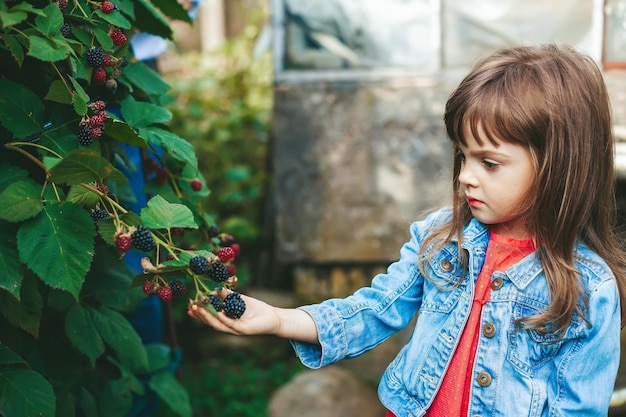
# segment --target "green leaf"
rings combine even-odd
[[[185,389],[177,380],[172,373],[165,371],[155,374],[148,383],[148,386],[158,394],[162,401],[166,403],[171,410],[181,417],[192,417],[192,411],[188,395]]]
[[[127,416],[132,408],[133,399],[128,382],[124,377],[116,380],[110,380],[100,398],[100,405],[99,409],[101,417],[114,417]]]
[[[3,28],[7,28],[13,26],[22,22],[27,19],[28,15],[21,11],[15,11],[11,10],[9,11],[0,11],[0,22]]]
[[[30,44],[29,50],[27,54],[42,61],[50,62],[54,62],[66,59],[72,50],[67,41],[55,41],[55,38],[51,37],[29,36]]]
[[[44,105],[37,95],[31,90],[23,85],[6,79],[0,79],[0,107],[0,123],[7,129],[17,138],[23,138],[29,135],[40,132],[44,123],[43,117]]]
[[[120,110],[123,118],[129,125],[136,129],[153,124],[169,122],[172,118],[172,114],[168,110],[161,106],[145,102],[136,101],[132,96],[129,96],[121,102]]]
[[[20,259],[47,284],[51,287],[65,290],[69,292],[77,299],[86,274],[90,267],[94,248],[95,229],[92,221],[88,213],[80,207],[68,202],[63,204],[49,203],[38,216],[22,225],[19,230],[17,236]],[[40,256],[43,252],[47,256]]]
[[[94,150],[84,149],[78,149],[69,154],[51,170],[50,181],[72,185],[91,182],[102,182],[107,179],[124,183],[128,181],[125,175],[118,170],[110,163]]]
[[[0,288],[4,289],[19,301],[20,297],[20,290],[23,278],[22,269],[16,245],[15,230],[15,225],[10,225],[4,222],[0,222],[0,271],[4,271],[0,276]]]
[[[54,80],[51,84],[47,94],[44,98],[47,100],[63,104],[72,104],[72,95],[70,91],[69,92],[64,83],[60,80]]]
[[[140,135],[147,140],[150,145],[159,146],[166,150],[171,156],[177,160],[190,165],[193,169],[197,169],[198,165],[194,147],[191,143],[172,132],[156,127],[148,127],[146,128],[140,129]]]
[[[100,44],[101,48],[105,50],[110,50],[114,48],[114,44],[113,41],[109,35],[106,31],[99,27],[94,27],[93,29],[93,33],[96,38]],[[101,10],[100,11],[102,14]]]
[[[28,171],[13,165],[1,164],[0,167],[0,191],[4,190],[7,186],[17,181],[23,180],[28,178]]]
[[[174,204],[170,203],[158,195],[153,197],[147,202],[147,206],[141,209],[141,217],[144,222],[145,226],[151,229],[168,229],[176,227],[197,229],[198,227],[195,221],[193,214],[187,206],[180,204]]]
[[[7,416],[22,416],[55,417],[56,401],[52,386],[42,375],[32,370],[19,368],[0,368],[0,414]]]
[[[23,280],[20,290],[20,297],[21,301],[17,301],[14,297],[3,291],[0,291],[0,311],[11,323],[36,337],[39,335],[40,322],[43,305],[43,298],[39,292],[37,282],[35,278],[31,276],[26,276]]]
[[[60,9],[58,5],[53,2],[43,9],[45,16],[36,16],[35,23],[37,27],[44,35],[48,35],[58,33],[63,23],[63,14]]]
[[[100,9],[96,9],[95,12],[98,17],[116,27],[124,29],[130,29],[132,26],[130,22],[121,14],[119,12],[115,11],[111,13],[106,13]]]
[[[192,21],[188,11],[182,6],[182,4],[176,1],[162,0],[152,0],[153,4],[169,17],[176,20],[180,20],[189,23],[193,22]]]
[[[5,345],[0,342],[0,365],[21,365],[26,364],[26,361],[18,354]]]
[[[108,119],[105,123],[106,131],[107,136],[119,142],[139,147],[146,148],[147,144],[145,140],[139,136],[137,132],[131,128],[128,124],[116,119]]]
[[[172,39],[172,29],[165,17],[148,0],[136,0],[135,5],[135,21],[137,28],[142,31],[160,36],[167,39]]]
[[[74,88],[76,92],[85,102],[89,101],[90,97],[89,96],[82,86],[77,80],[72,77],[68,77]]]
[[[10,185],[0,193],[0,218],[12,222],[19,222],[33,217],[39,213],[43,207],[40,195],[41,191],[40,185],[31,180],[19,181]]]
[[[96,401],[94,397],[88,390],[81,386],[78,400],[78,404],[83,413],[84,417],[98,417],[97,409],[97,405]]]
[[[137,88],[143,91],[148,95],[154,95],[159,96],[165,93],[170,89],[170,85],[165,82],[157,73],[141,62],[134,63],[130,63],[124,70],[122,76],[124,77]]]
[[[68,312],[66,316],[65,327],[65,334],[75,347],[82,353],[89,358],[90,362],[94,367],[96,359],[100,357],[105,351],[105,346],[101,336],[95,326],[93,315],[97,314],[89,307],[84,308],[79,304],[75,304]]]
[[[105,342],[115,351],[122,362],[133,365],[136,369],[148,369],[148,364],[147,353],[137,332],[123,315],[105,306],[101,306],[98,310],[93,310],[93,318],[97,328]]]
[[[67,196],[67,200],[73,203],[84,207],[91,208],[95,207],[99,200],[99,196],[92,191],[80,185],[72,185]]]
[[[21,68],[24,58],[24,49],[18,39],[17,35],[12,35],[5,33],[3,36],[3,40],[7,48],[11,53],[11,54]],[[0,16],[3,14],[0,12]]]

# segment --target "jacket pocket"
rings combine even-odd
[[[445,313],[450,313],[457,303],[461,293],[465,290],[466,282],[460,282],[462,269],[458,261],[456,247],[442,250],[439,255],[429,259],[427,275],[424,285],[424,294],[421,307],[421,311],[427,311]]]
[[[584,325],[579,317],[575,316],[572,322],[562,338],[559,339],[558,335],[552,332],[545,333],[532,329],[524,329],[515,321],[525,317],[530,317],[539,314],[540,309],[531,307],[523,304],[517,304],[512,308],[514,309],[513,320],[511,321],[509,335],[509,348],[507,354],[507,358],[517,369],[527,374],[532,374],[533,371],[553,360],[565,343],[572,340],[580,337],[584,332]]]

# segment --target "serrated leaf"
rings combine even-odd
[[[55,33],[59,31],[63,23],[63,14],[60,9],[58,5],[53,2],[44,8],[43,10],[45,14],[44,16],[36,16],[35,23],[37,27],[43,34],[48,35]]]
[[[193,145],[184,139],[172,132],[159,128],[151,126],[139,130],[140,135],[147,140],[150,145],[163,148],[174,158],[179,161],[189,164],[192,168],[197,170],[197,157]]]
[[[24,58],[24,48],[18,40],[16,35],[5,34],[3,36],[4,43],[17,63],[21,68]]]
[[[172,19],[179,20],[189,23],[193,22],[192,21],[188,11],[183,7],[181,3],[167,0],[152,0],[152,3],[166,15]]]
[[[157,73],[141,62],[134,63],[130,63],[124,70],[122,77],[126,79],[137,88],[143,91],[148,95],[154,95],[159,96],[165,93],[170,89],[170,85],[165,82]]]
[[[93,150],[85,149],[78,149],[69,154],[51,170],[50,181],[72,185],[91,182],[101,182],[108,180],[125,183],[128,181],[127,177],[99,154]]]
[[[5,29],[6,28],[13,26],[22,22],[27,19],[28,15],[22,11],[14,10],[8,11],[0,11],[0,21]]]
[[[152,376],[148,383],[149,387],[158,394],[162,401],[173,411],[178,415],[182,417],[192,417],[192,411],[188,394],[184,387],[180,384],[172,373],[166,371],[162,371]]]
[[[90,267],[94,248],[95,229],[92,221],[88,213],[80,207],[68,202],[63,204],[51,203],[45,205],[43,211],[35,218],[25,223],[19,228],[17,237],[20,259],[48,285],[53,288],[62,289],[69,292],[77,299],[86,274]],[[47,256],[40,256],[43,252]]]
[[[63,104],[68,104],[72,103],[72,96],[71,92],[67,89],[66,85],[60,80],[54,80],[51,84],[47,94],[44,98],[47,100]]]
[[[147,144],[145,140],[139,136],[139,134],[131,128],[128,124],[116,119],[108,119],[105,123],[106,129],[106,135],[118,142],[140,147],[147,148]]]
[[[23,278],[22,269],[16,245],[16,240],[15,235],[16,229],[15,225],[10,225],[4,222],[0,222],[0,271],[4,271],[0,276],[0,287],[7,291],[18,300],[20,299],[20,291]]]
[[[86,102],[89,101],[90,98],[86,91],[85,91],[83,87],[77,80],[72,77],[68,77],[77,94]]]
[[[67,196],[67,200],[75,204],[85,207],[92,208],[98,203],[99,199],[99,195],[92,191],[80,185],[74,185],[70,187],[70,190]]]
[[[106,13],[100,9],[96,9],[95,14],[101,19],[107,22],[116,27],[124,29],[130,29],[132,26],[130,22],[123,16],[119,12],[115,11],[110,13]]]
[[[7,365],[26,364],[26,361],[18,354],[5,345],[0,342],[0,365]]]
[[[41,16],[45,15],[44,14],[43,10],[40,9],[25,1],[19,4],[12,7],[11,7],[10,11],[21,11],[29,13],[32,13]]]
[[[114,44],[113,41],[109,35],[106,31],[99,27],[94,27],[93,29],[93,33],[96,38],[100,44],[101,48],[105,50],[110,50],[114,48]],[[101,9],[100,12],[102,13]]]
[[[135,21],[136,27],[142,31],[160,36],[167,39],[172,39],[172,29],[167,20],[159,10],[155,8],[153,4],[146,0],[136,0],[135,5]]]
[[[130,126],[136,129],[154,124],[169,122],[172,118],[172,114],[168,110],[161,106],[150,103],[137,101],[131,96],[129,96],[121,102],[120,110],[123,118]]]
[[[86,114],[88,110],[86,102],[83,98],[78,95],[74,95],[72,103],[75,111],[77,114],[82,116]]]
[[[168,229],[176,227],[196,229],[198,226],[195,221],[193,214],[187,206],[180,204],[174,204],[170,203],[158,195],[153,197],[147,202],[147,206],[142,209],[140,215],[146,227],[153,229]]]
[[[0,218],[12,222],[20,222],[35,216],[42,210],[43,206],[40,195],[42,190],[39,185],[30,179],[26,181],[19,181],[10,185],[0,193]]]
[[[131,0],[116,0],[116,4],[118,7],[120,12],[127,16],[128,16],[133,20],[137,20],[135,19],[134,10],[134,2]]]
[[[17,181],[23,180],[28,178],[28,171],[13,165],[0,164],[0,191],[4,190],[7,186]]]
[[[67,313],[65,321],[65,334],[75,347],[89,359],[93,367],[96,360],[105,352],[105,346],[103,340],[96,327],[93,319],[94,311],[90,307],[84,308],[79,304],[75,304]]]
[[[17,301],[14,297],[3,291],[0,291],[0,312],[15,326],[20,328],[38,338],[39,333],[41,314],[43,306],[43,298],[39,292],[36,279],[31,276],[27,276],[23,280],[20,290],[20,297],[21,301]]]
[[[40,132],[44,123],[43,116],[44,105],[37,95],[33,91],[21,84],[5,79],[0,79],[0,107],[0,123],[17,138],[23,138],[36,133]]]
[[[127,364],[133,364],[135,368],[144,369],[148,369],[148,364],[147,353],[137,332],[123,315],[105,306],[101,306],[98,310],[93,310],[93,318],[96,326],[104,340],[117,354],[121,361]]]
[[[7,416],[25,416],[54,417],[56,408],[56,398],[52,387],[48,381],[40,374],[30,369],[16,368],[0,368],[0,414]]]
[[[72,50],[67,42],[56,42],[52,37],[29,36],[30,44],[27,55],[38,59],[42,61],[51,62],[55,62],[61,60],[66,59]]]

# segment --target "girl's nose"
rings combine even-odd
[[[477,181],[475,176],[470,168],[468,168],[468,164],[466,162],[461,165],[461,167],[459,175],[459,183],[465,186],[475,186],[477,185]]]

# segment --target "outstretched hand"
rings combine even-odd
[[[223,311],[213,314],[201,306],[192,304],[188,310],[189,316],[221,332],[237,335],[256,335],[267,334],[312,343],[319,343],[316,324],[310,315],[301,309],[285,309],[272,306],[260,300],[242,294],[241,297],[245,304],[245,310],[242,316],[237,319],[230,318]]]

